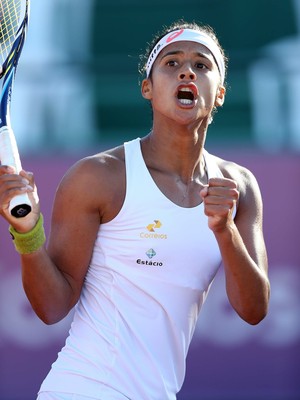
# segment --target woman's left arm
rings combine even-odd
[[[270,286],[268,276],[268,268],[267,255],[263,233],[263,205],[260,190],[256,180],[252,173],[246,169],[235,166],[235,172],[228,178],[214,178],[209,181],[209,186],[201,192],[203,198],[205,212],[208,217],[208,223],[210,228],[214,233],[220,249],[225,273],[226,289],[229,301],[240,317],[250,324],[257,324],[267,315],[270,292]],[[237,211],[234,219],[234,213],[235,207]]]

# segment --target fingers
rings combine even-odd
[[[10,174],[14,174],[15,172],[15,171],[14,167],[10,166],[2,165],[0,167],[0,177],[1,175]]]
[[[209,225],[213,230],[223,228],[229,223],[227,222],[232,222],[232,216],[233,210],[239,197],[239,193],[236,182],[230,179],[224,178],[214,178],[209,180],[208,185],[203,188],[200,193],[203,200],[204,206],[204,210],[205,214],[209,217]]]
[[[14,197],[19,194],[30,193],[34,191],[34,186],[33,175],[24,171],[20,175],[16,174],[13,167],[4,166],[0,166],[0,213],[2,212],[4,213],[8,211],[10,201]]]
[[[209,184],[206,190],[206,197],[209,196],[210,203],[214,204],[218,204],[222,199],[225,203],[227,199],[231,203],[232,201],[237,202],[239,195],[236,182],[232,180],[228,179],[220,179],[215,178],[209,180]]]
[[[34,187],[34,177],[32,172],[28,172],[28,171],[21,170],[20,173],[21,176],[28,180],[31,186]]]
[[[20,176],[26,179],[30,182],[32,183],[34,182],[34,178],[32,173],[24,170],[21,170],[19,174],[17,174],[15,169],[13,166],[1,165],[0,166],[0,176],[7,175],[15,175],[15,178],[18,179],[16,177]]]
[[[203,201],[204,199],[208,194],[208,190],[209,186],[207,185],[205,185],[203,189],[200,191],[200,195],[202,199]]]
[[[210,178],[208,183],[210,188],[217,187],[226,187],[230,188],[237,189],[237,184],[234,180],[226,178]]]
[[[34,177],[32,173],[23,170],[17,175],[13,167],[3,166],[0,165],[0,215],[4,217],[18,232],[29,232],[35,225],[40,213],[40,205],[36,186],[34,182]],[[23,218],[16,218],[9,213],[9,208],[12,198],[19,194],[23,194],[27,192],[32,205],[32,211]]]
[[[229,195],[233,197],[238,198],[239,194],[236,182],[233,180],[226,178],[210,178],[207,186],[206,184],[203,189],[202,189],[200,193],[202,198],[203,198],[209,195],[212,196],[225,196]]]
[[[0,182],[1,186],[5,188],[6,190],[9,189],[11,190],[15,188],[15,189],[25,191],[32,191],[33,189],[33,184],[34,182],[33,175],[24,171],[21,171],[19,175],[11,172],[15,170],[11,167],[2,167],[1,165],[0,170]]]

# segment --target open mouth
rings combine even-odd
[[[197,91],[192,89],[194,88],[188,87],[179,87],[177,94],[177,98],[181,104],[186,105],[192,105],[196,97],[197,93],[194,92]]]

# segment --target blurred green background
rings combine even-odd
[[[151,109],[140,93],[138,66],[140,56],[156,31],[178,19],[183,19],[211,25],[215,30],[229,58],[226,101],[223,107],[217,114],[208,134],[208,146],[258,148],[275,151],[285,149],[300,151],[300,121],[295,108],[291,109],[294,88],[300,87],[300,0],[184,0],[153,0],[146,2],[135,0],[53,0],[49,2],[32,2],[32,18],[23,58],[20,68],[14,103],[15,115],[13,121],[19,145],[23,153],[91,151],[121,143],[125,140],[147,134],[151,127]],[[256,74],[252,85],[250,72],[254,65]],[[293,63],[294,71],[290,67]]]
[[[184,0],[154,0],[145,2],[130,0],[132,1],[95,1],[95,12],[92,25],[92,67],[95,85],[94,97],[97,126],[103,139],[115,139],[122,140],[123,136],[130,137],[148,132],[151,122],[148,105],[141,99],[137,78],[138,55],[144,51],[145,45],[151,38],[153,33],[161,29],[162,25],[167,25],[179,18],[211,25],[216,31],[220,41],[229,57],[228,82],[227,98],[223,110],[219,111],[209,133],[209,140],[224,144],[253,144],[250,95],[248,75],[248,68],[260,55],[261,48],[269,43],[284,37],[296,34],[296,23],[292,1],[262,0],[245,1],[241,0]]]

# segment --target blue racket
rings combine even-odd
[[[0,50],[2,61],[0,72],[0,76],[3,80],[0,104],[0,160],[2,165],[8,165],[16,167],[16,174],[20,172],[22,168],[16,140],[11,126],[10,115],[10,108],[13,86],[16,70],[25,40],[28,25],[29,15],[29,0],[0,0]],[[23,194],[16,196],[11,200],[9,210],[12,215],[17,218],[25,217],[31,210],[31,203],[27,194]]]

